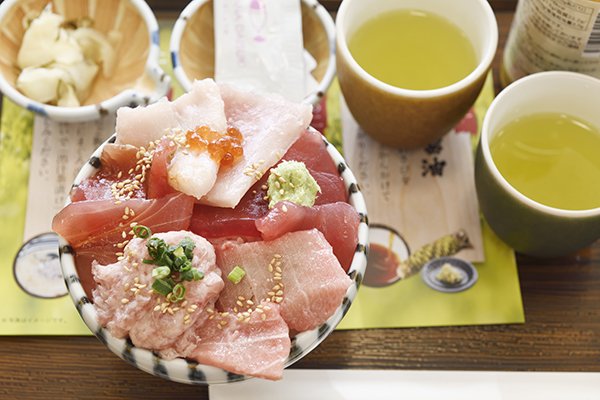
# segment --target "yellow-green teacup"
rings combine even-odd
[[[370,136],[387,145],[406,149],[422,147],[443,136],[463,117],[474,102],[481,90],[495,53],[498,35],[496,22],[493,11],[486,0],[343,0],[336,18],[337,43],[336,56],[339,81],[346,102],[350,111],[359,124]],[[362,24],[385,12],[405,9],[426,11],[444,18],[462,29],[473,45],[477,61],[477,65],[473,71],[461,80],[448,86],[429,90],[410,90],[390,85],[377,79],[366,72],[353,57],[348,47],[348,41]]]
[[[596,127],[600,127],[600,80],[589,76],[568,72],[553,71],[535,74],[516,81],[501,92],[491,105],[485,117],[476,158],[475,176],[476,188],[481,210],[490,226],[499,237],[516,250],[522,253],[537,256],[556,256],[568,254],[590,244],[600,237],[600,207],[584,210],[570,210],[551,207],[533,200],[517,190],[500,172],[493,159],[490,144],[498,133],[510,122],[522,117],[534,114],[557,113],[571,116],[587,122]],[[565,189],[557,185],[554,189],[558,192]],[[589,185],[600,185],[600,182],[588,182]],[[540,151],[536,148],[527,151]]]

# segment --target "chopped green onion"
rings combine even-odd
[[[178,283],[173,288],[171,294],[171,301],[175,302],[180,301],[184,299],[186,290],[182,283]]]
[[[158,279],[162,279],[166,278],[170,276],[171,272],[170,268],[165,266],[161,266],[153,269],[151,274],[152,278]]]
[[[184,249],[180,246],[173,251],[173,255],[174,255],[178,258],[183,258],[183,257],[187,258],[185,255]]]
[[[167,297],[168,301],[181,301],[185,296],[185,287],[180,283],[183,281],[196,281],[204,278],[204,274],[192,267],[193,251],[195,247],[194,241],[190,238],[186,237],[177,245],[169,245],[162,239],[155,237],[150,237],[146,243],[149,259],[144,259],[143,263],[148,264],[152,264],[156,266],[152,271],[152,277],[155,279],[152,285],[154,291]],[[145,230],[141,229],[140,233],[144,235]],[[139,226],[145,228],[149,231],[146,227]]]
[[[133,232],[136,237],[140,238],[145,239],[153,235],[151,231],[150,228],[147,227],[143,225],[137,225],[133,227]]]
[[[243,269],[239,266],[235,266],[228,275],[227,279],[234,284],[238,284],[244,278],[245,274],[246,274],[244,269]]]
[[[169,281],[162,279],[157,279],[153,282],[152,287],[152,289],[156,292],[164,296],[170,295],[168,294],[171,293],[173,289],[173,285],[171,285]]]
[[[204,274],[200,271],[196,269],[188,269],[190,270],[183,271],[180,275],[181,280],[186,281],[196,281],[200,280],[204,278]]]
[[[191,260],[193,257],[193,251],[195,248],[195,244],[194,242],[191,238],[187,237],[181,241],[179,245],[183,247],[186,257]]]

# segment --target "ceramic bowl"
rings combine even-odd
[[[171,59],[175,77],[185,91],[189,91],[194,79],[214,78],[214,39],[213,4],[211,0],[192,0],[179,16],[173,28],[170,45]],[[319,84],[317,89],[305,98],[304,102],[314,104],[318,103],[326,92],[335,75],[335,28],[333,20],[327,10],[315,0],[302,0],[301,6],[304,47],[317,60],[317,67],[311,72]]]
[[[159,34],[157,21],[147,3],[142,0],[105,0],[101,2],[93,0],[52,0],[5,0],[0,6],[0,90],[18,105],[55,120],[69,122],[93,120],[103,115],[114,112],[121,106],[147,104],[155,101],[166,94],[170,86],[170,79],[159,66]],[[94,20],[94,28],[104,33],[114,30],[118,31],[122,37],[115,49],[118,61],[113,76],[106,78],[100,74],[96,77],[89,96],[80,107],[60,107],[39,103],[23,95],[16,89],[15,84],[19,71],[15,64],[24,32],[22,21],[25,15],[41,11],[47,4],[51,4],[53,12],[63,15],[69,20],[87,16]]]
[[[164,360],[151,351],[135,347],[130,340],[116,338],[99,324],[96,310],[81,285],[75,265],[73,250],[65,238],[59,237],[59,250],[61,267],[69,293],[85,323],[94,335],[119,357],[136,367],[153,375],[181,383],[194,384],[209,384],[233,382],[247,379],[246,376],[234,374],[216,367],[204,365],[185,359]],[[358,231],[358,244],[348,274],[353,281],[346,293],[341,304],[326,322],[313,330],[303,332],[292,337],[291,350],[284,367],[290,366],[313,350],[317,346],[334,330],[353,302],[364,275],[367,261],[366,254],[368,243],[368,219],[364,199],[353,174],[336,148],[324,139],[329,154],[338,168],[349,194],[349,202],[360,215],[360,223]],[[95,151],[91,158],[82,168],[74,181],[74,186],[97,171],[101,154],[105,144],[113,142],[117,139],[114,135]]]
[[[389,146],[406,149],[423,147],[442,137],[463,118],[480,93],[491,65],[497,47],[498,31],[493,10],[486,0],[457,0],[453,1],[437,0],[344,0],[341,5],[336,18],[337,56],[337,67],[339,83],[349,110],[364,131],[378,141]],[[365,22],[383,13],[405,9],[417,9],[442,16],[462,29],[473,45],[478,65],[465,77],[459,81],[444,87],[428,90],[411,90],[390,85],[367,73],[352,56],[347,42]]]

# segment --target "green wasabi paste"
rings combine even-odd
[[[308,170],[303,162],[293,161],[284,161],[275,168],[271,169],[270,175],[268,179],[268,186],[267,195],[269,199],[269,208],[273,208],[279,201],[289,201],[299,205],[313,207],[317,195],[321,190],[319,186]]]

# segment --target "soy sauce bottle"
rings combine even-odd
[[[563,70],[583,73],[600,78],[600,0],[519,0],[505,49],[502,68],[500,74],[501,82],[504,87],[515,80],[532,73],[550,70]]]

